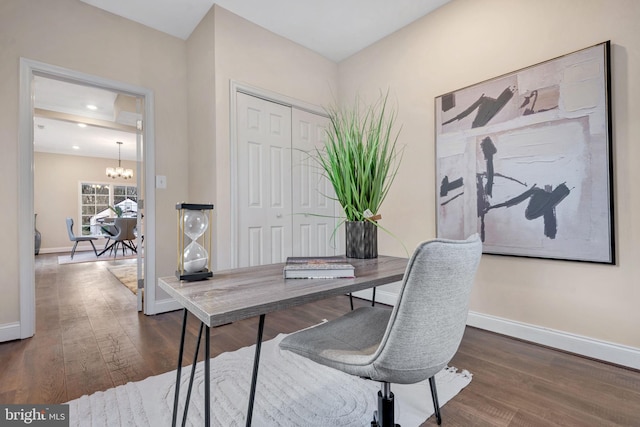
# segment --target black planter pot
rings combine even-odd
[[[352,258],[369,259],[378,257],[377,240],[377,226],[372,221],[346,221],[346,256]]]

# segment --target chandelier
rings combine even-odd
[[[133,177],[133,169],[125,169],[121,167],[121,146],[123,142],[117,140],[118,148],[118,167],[115,168],[111,167],[106,167],[106,173],[107,177],[114,178],[112,179],[119,178],[128,179]]]

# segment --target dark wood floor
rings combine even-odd
[[[56,255],[39,255],[36,259],[37,332],[34,338],[0,344],[0,403],[61,403],[84,395],[175,369],[181,321],[181,311],[148,317],[137,313],[134,295],[107,271],[105,262],[58,266]],[[640,426],[640,373],[556,351],[473,328],[467,328],[461,347],[451,364],[474,373],[472,383],[442,408],[443,426]],[[264,339],[271,339],[279,333],[288,333],[340,315],[349,310],[348,297],[339,297],[266,316]],[[258,319],[247,320],[212,329],[212,355],[254,344]],[[193,348],[198,322],[192,321],[188,330],[187,348]],[[435,425],[432,417],[422,425]]]

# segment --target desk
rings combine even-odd
[[[178,363],[172,425],[176,425],[179,390],[187,317],[187,310],[201,321],[200,336],[204,326],[205,332],[205,343],[204,372],[205,390],[204,395],[205,425],[210,426],[210,327],[217,326],[255,316],[260,316],[246,425],[250,427],[256,385],[263,328],[266,314],[291,307],[331,297],[400,281],[404,274],[408,260],[404,258],[381,256],[375,259],[348,259],[355,268],[355,279],[283,279],[283,264],[275,264],[214,272],[213,278],[196,282],[180,282],[176,277],[163,277],[158,280],[159,287],[170,295],[184,307],[182,333]],[[195,357],[184,412],[185,420],[194,375]],[[200,344],[199,335],[196,356]]]

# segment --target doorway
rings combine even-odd
[[[36,253],[61,253],[60,263],[107,261],[106,268],[136,295],[138,312],[142,310],[143,280],[142,270],[144,225],[143,214],[144,163],[141,154],[143,146],[138,124],[144,121],[143,101],[141,97],[78,83],[60,80],[36,74],[33,81],[34,117],[34,206],[40,238],[36,243]],[[68,257],[69,232],[62,226],[68,217],[74,222],[71,231],[77,237],[96,239],[75,245],[74,257]],[[113,222],[116,216],[126,218],[127,227],[124,239],[118,244],[112,239],[118,230]],[[91,249],[96,246],[100,248],[100,258]],[[111,247],[108,253],[102,250]]]
[[[155,283],[155,232],[155,195],[153,186],[144,186],[144,182],[153,182],[154,169],[153,92],[148,89],[102,78],[27,59],[20,58],[20,95],[19,118],[20,159],[19,163],[20,189],[19,207],[21,214],[18,225],[20,235],[33,235],[34,225],[34,126],[35,108],[33,95],[35,89],[34,78],[40,77],[113,92],[130,96],[141,100],[139,106],[147,116],[146,126],[142,126],[142,122],[135,124],[138,129],[136,141],[137,147],[136,172],[140,180],[137,186],[139,200],[138,204],[147,207],[144,217],[145,228],[144,237],[146,246],[144,268],[138,268],[138,273],[145,278],[143,283],[145,299],[143,304],[144,314],[155,314],[155,286],[144,286],[144,283]],[[35,264],[34,260],[35,246],[33,239],[20,239],[19,253],[20,269],[20,338],[26,338],[35,334]]]

